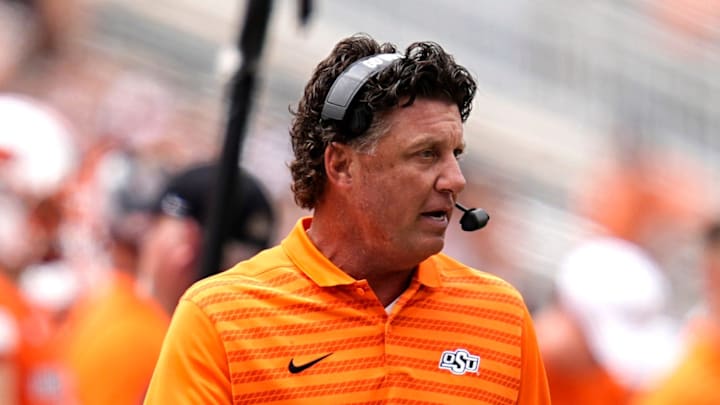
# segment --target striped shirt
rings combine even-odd
[[[303,218],[279,246],[269,249],[225,272],[196,283],[185,293],[174,315],[144,403],[149,404],[297,404],[301,403],[356,404],[446,404],[469,403],[502,404],[550,404],[547,382],[530,316],[520,294],[503,280],[465,266],[441,253],[421,262],[409,286],[387,313],[365,280],[355,280],[325,258],[305,234],[311,219]]]

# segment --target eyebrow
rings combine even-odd
[[[439,139],[433,137],[429,134],[420,134],[420,137],[413,140],[407,145],[411,148],[414,148],[426,145],[430,145],[443,143],[447,139],[443,138]],[[453,148],[461,148],[464,150],[467,146],[465,139],[463,137],[461,144]]]

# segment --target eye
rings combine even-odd
[[[458,161],[462,160],[465,154],[465,152],[464,148],[458,148],[453,151],[455,157]]]
[[[433,149],[423,149],[425,150],[421,150],[418,154],[421,158],[430,159],[432,159],[436,157],[437,155],[436,151]]]

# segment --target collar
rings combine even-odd
[[[312,223],[312,217],[304,217],[299,219],[287,237],[282,241],[281,246],[290,259],[298,268],[318,285],[322,287],[328,287],[342,285],[350,285],[358,281],[344,272],[320,252],[307,235],[307,231]],[[433,255],[418,265],[418,270],[412,278],[429,287],[440,287],[442,278],[439,255]]]

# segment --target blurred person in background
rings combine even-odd
[[[720,403],[720,331],[720,220],[707,226],[703,239],[700,267],[704,291],[704,306],[702,315],[693,317],[690,321],[687,333],[690,343],[679,364],[668,376],[641,393],[633,404],[638,405],[668,405],[685,403],[690,404],[707,405]]]
[[[153,204],[143,207],[141,200],[121,211],[111,225],[113,238],[111,246],[115,265],[105,282],[97,285],[74,306],[61,337],[64,363],[68,368],[69,380],[79,403],[84,405],[137,404],[141,402],[150,379],[170,317],[182,293],[194,282],[204,277],[199,268],[203,232],[216,173],[216,165],[200,164],[182,170],[169,180]],[[230,205],[229,232],[225,257],[232,255],[234,259],[243,259],[270,245],[275,223],[274,210],[259,182],[245,171],[240,172],[235,197]],[[133,189],[128,187],[124,193],[117,194],[121,203],[133,194]]]
[[[113,183],[112,163],[106,163],[119,154],[133,154],[159,137],[171,108],[167,100],[172,98],[157,80],[134,73],[102,54],[91,50],[78,40],[83,35],[92,12],[90,4],[76,0],[0,0],[0,92],[36,101],[62,115],[74,127],[71,136],[76,147],[76,167],[60,191],[57,199],[62,209],[63,222],[60,227],[63,258],[76,266],[83,256],[91,256],[91,261],[96,264],[103,252],[92,252],[94,243],[104,244],[106,198],[108,194],[107,185]]]
[[[537,316],[538,337],[545,361],[554,404],[628,403],[635,394],[648,388],[673,367],[682,349],[683,342],[679,334],[679,321],[671,318],[671,306],[676,305],[670,280],[672,266],[691,246],[690,236],[700,223],[707,208],[706,195],[703,191],[704,173],[694,171],[693,165],[676,153],[669,153],[643,144],[628,133],[623,132],[627,137],[614,152],[599,162],[587,177],[593,180],[583,184],[574,207],[592,226],[591,235],[582,238],[574,249],[568,253],[555,281],[555,297]]]
[[[58,228],[63,218],[57,195],[59,188],[74,167],[75,150],[69,124],[55,111],[36,100],[15,94],[0,94],[0,190],[0,301],[0,404],[45,404],[63,402],[63,377],[54,360],[54,347],[51,339],[53,322],[51,315],[33,301],[20,288],[23,278],[30,268],[51,265],[59,260]],[[62,285],[54,285],[53,297],[63,299],[72,294],[72,288],[64,289]]]
[[[30,0],[1,0],[0,5],[0,128],[0,263],[0,397],[1,404],[48,404],[67,403],[65,377],[57,362],[54,342],[55,308],[66,306],[74,295],[75,287],[70,269],[63,266],[60,230],[64,221],[60,188],[72,171],[78,151],[76,129],[59,110],[37,97],[29,90],[42,87],[45,82],[45,74],[64,52],[71,32],[77,28],[75,1]],[[42,294],[30,293],[39,291],[27,276],[32,273],[50,275],[43,280]]]
[[[38,254],[42,260],[32,260],[20,270],[15,281],[32,306],[39,308],[49,319],[52,327],[64,309],[69,305],[77,288],[74,272],[67,264],[64,249],[63,229],[66,222],[66,199],[62,189],[77,167],[76,163],[82,152],[81,137],[78,123],[68,118],[64,111],[41,95],[54,75],[54,68],[73,51],[72,40],[74,33],[83,26],[78,1],[30,0],[0,0],[0,96],[3,100],[1,137],[5,147],[16,149],[5,166],[6,175],[3,180],[16,194],[19,190],[24,205],[29,211],[34,223],[44,230],[41,235],[35,234],[33,240],[36,250],[47,249]],[[40,192],[29,188],[44,187],[39,179],[53,184]]]
[[[635,393],[652,383],[674,365],[679,348],[674,322],[666,315],[669,284],[664,275],[651,258],[638,246],[618,238],[605,237],[583,242],[565,257],[556,275],[553,301],[543,307],[536,316],[537,333],[547,372],[553,404],[563,405],[627,404]]]
[[[339,40],[328,57],[318,64],[299,103],[290,132],[295,156],[290,166],[296,203],[314,214],[300,219],[283,242],[224,272],[195,284],[184,295],[174,314],[144,403],[148,404],[247,403],[378,403],[393,402],[549,404],[547,383],[530,315],[520,293],[506,281],[462,264],[441,252],[458,196],[466,184],[457,159],[464,151],[463,125],[470,112],[477,85],[467,70],[435,42],[417,42],[408,46],[402,57],[394,44],[381,44],[365,34]],[[338,115],[320,115],[334,105],[349,109]]]

